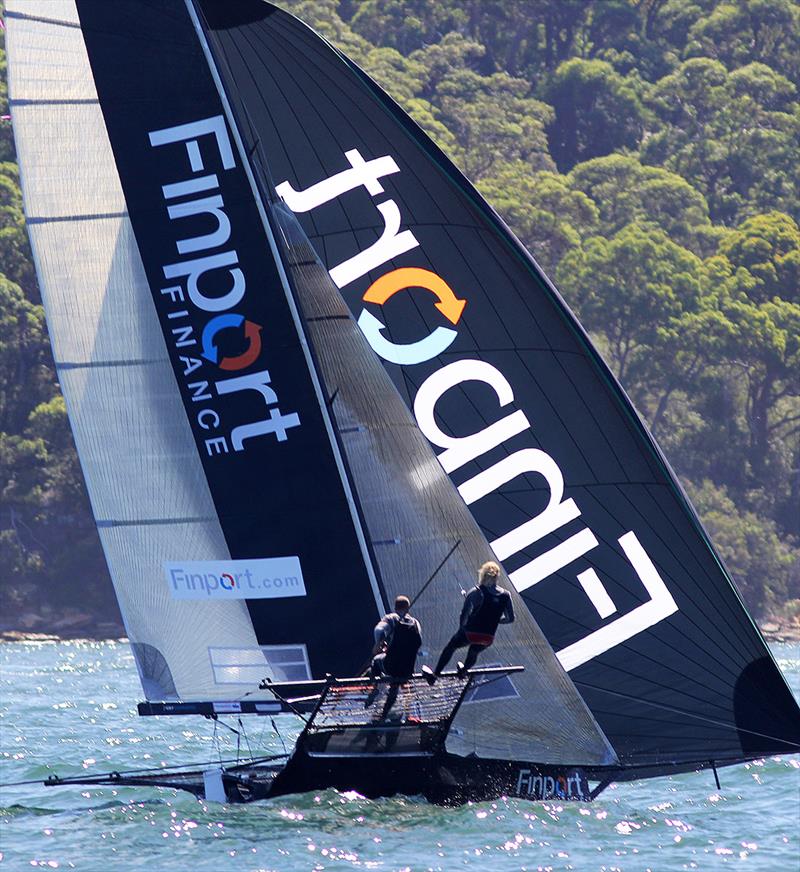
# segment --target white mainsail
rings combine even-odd
[[[49,328],[55,362],[98,529],[146,695],[148,699],[231,700],[253,689],[270,670],[258,646],[245,601],[174,600],[165,581],[163,564],[168,561],[223,560],[230,558],[181,401],[126,207],[73,0],[12,0],[7,7],[10,102],[29,232]],[[75,601],[80,601],[81,578],[74,579]]]

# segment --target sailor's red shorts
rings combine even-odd
[[[488,647],[493,643],[494,635],[476,632],[465,631],[465,635],[468,641],[472,645],[479,645],[484,647]]]

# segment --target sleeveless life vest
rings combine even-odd
[[[385,655],[384,664],[384,670],[387,675],[400,678],[404,678],[413,674],[417,653],[421,645],[421,635],[418,623],[408,616],[401,618],[394,614],[392,637]]]
[[[508,592],[501,588],[492,590],[485,587],[476,587],[482,593],[482,602],[479,608],[470,615],[464,628],[467,633],[476,633],[490,636],[494,636],[502,616],[506,608],[510,596]]]

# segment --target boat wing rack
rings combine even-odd
[[[139,716],[199,715],[210,718],[228,715],[252,714],[272,716],[282,713],[313,715],[305,727],[308,733],[334,729],[345,730],[373,726],[382,719],[394,722],[415,723],[443,727],[445,735],[466,693],[474,683],[483,683],[523,670],[522,666],[473,668],[461,678],[454,672],[444,672],[431,688],[420,673],[400,684],[387,679],[349,678],[294,682],[262,682],[259,690],[265,692],[266,697],[221,701],[139,702],[138,709]]]
[[[461,676],[454,672],[443,672],[432,686],[422,675],[415,675],[402,683],[386,679],[330,679],[326,684],[298,742],[298,746],[311,756],[361,756],[379,754],[395,756],[429,756],[442,749],[451,725],[466,694],[476,679],[484,681],[523,670],[523,666],[473,669]]]

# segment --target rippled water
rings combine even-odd
[[[720,771],[722,790],[716,791],[712,773],[692,774],[612,787],[592,804],[535,803],[511,799],[444,810],[410,797],[371,801],[357,795],[325,791],[244,806],[217,806],[168,790],[25,786],[0,789],[0,871],[37,868],[105,870],[343,870],[347,869],[620,870],[627,872],[742,867],[752,870],[791,872],[800,866],[800,757],[769,759]],[[133,703],[141,694],[128,644],[81,642],[0,644],[0,750],[2,783],[31,778],[157,765],[161,761],[192,764],[215,758],[212,726],[199,718],[138,718]],[[796,694],[800,697],[800,646],[780,645],[773,649]],[[253,750],[280,751],[281,745],[266,718],[247,721]],[[230,733],[221,739],[224,757],[236,749]],[[280,719],[288,745],[293,739],[291,718]]]

